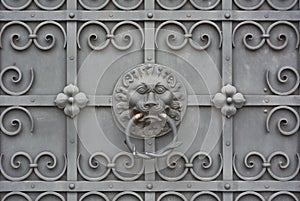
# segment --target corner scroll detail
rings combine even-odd
[[[243,107],[243,106],[246,101],[242,93],[237,93],[237,91],[235,87],[229,84],[228,84],[221,89],[221,93],[217,93],[213,98],[212,101],[215,107],[217,108],[221,108],[221,110],[222,114],[228,118],[229,118],[235,114],[237,110],[237,108],[239,108]]]
[[[12,71],[17,75],[11,77],[11,81],[13,84],[17,84],[21,82],[23,76],[21,70],[16,66],[8,66],[1,71],[0,76],[0,87],[6,94],[15,96],[19,96],[24,94],[27,93],[30,89],[33,83],[34,79],[34,72],[32,67],[30,70],[30,78],[31,76],[29,83],[25,89],[21,91],[13,91],[9,89],[5,86],[4,79],[5,75],[8,71]]]
[[[56,98],[55,101],[56,106],[61,109],[64,109],[64,113],[68,116],[72,118],[73,118],[79,114],[80,110],[80,109],[84,108],[87,104],[88,100],[87,96],[82,92],[79,92],[79,91],[78,87],[73,85],[74,84],[70,84],[64,88],[63,93],[59,93]]]

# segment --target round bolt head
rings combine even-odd
[[[75,14],[74,13],[70,13],[69,16],[70,18],[74,18],[75,16]]]
[[[231,14],[229,13],[225,13],[224,17],[228,19],[229,18],[231,17]]]
[[[228,190],[229,189],[231,188],[230,183],[229,185],[228,183],[224,185],[224,188]]]
[[[151,12],[147,14],[148,19],[149,18],[152,18],[153,16],[153,12],[152,14]]]
[[[146,188],[147,186],[147,189],[152,189],[153,187],[153,185],[151,184],[147,184]]]
[[[69,188],[72,189],[76,188],[75,187],[75,185],[76,184],[73,183],[69,184]]]

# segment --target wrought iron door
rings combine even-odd
[[[110,200],[114,201],[129,200],[162,201],[166,200],[265,201],[287,200],[300,201],[299,117],[300,98],[299,93],[300,78],[299,73],[299,0],[233,0],[67,0],[1,0],[0,9],[0,159],[0,201],[37,201],[54,200],[67,201]]]

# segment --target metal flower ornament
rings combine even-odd
[[[64,88],[63,93],[59,93],[56,98],[55,101],[56,106],[61,109],[64,109],[64,113],[68,116],[72,118],[73,118],[79,114],[81,108],[83,108],[87,105],[88,99],[86,95],[82,92],[79,92],[79,91],[78,87],[73,85],[74,84],[70,84]]]
[[[221,108],[221,110],[222,114],[229,118],[235,114],[237,110],[237,108],[241,108],[244,104],[246,101],[242,93],[237,93],[237,91],[235,87],[229,84],[225,85],[227,86],[222,87],[221,92],[222,93],[218,93],[213,97],[212,101],[215,107],[217,108]]]

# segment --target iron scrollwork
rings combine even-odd
[[[260,49],[265,43],[269,44],[267,45],[274,50],[282,50],[287,47],[289,41],[289,37],[284,33],[280,33],[277,38],[277,42],[280,42],[280,45],[273,43],[275,42],[271,40],[271,34],[273,29],[278,26],[286,26],[290,28],[295,31],[296,37],[296,41],[295,48],[297,49],[299,46],[299,34],[298,30],[295,26],[295,25],[290,22],[286,21],[279,21],[275,22],[269,26],[267,30],[260,24],[254,21],[245,21],[237,25],[233,31],[233,47],[237,46],[236,45],[234,40],[236,35],[237,30],[242,26],[247,25],[256,28],[261,33],[260,37],[259,35],[255,36],[254,34],[250,32],[246,33],[243,38],[243,43],[247,49],[252,50],[256,50]],[[255,38],[256,37],[260,42],[257,44],[251,44],[249,43],[255,39]]]
[[[3,69],[0,74],[0,87],[6,94],[10,95],[17,96],[25,94],[29,91],[32,86],[34,79],[34,71],[32,67],[30,70],[30,78],[31,76],[29,83],[25,89],[20,91],[13,91],[8,88],[4,82],[4,79],[7,72],[11,71],[17,74],[16,75],[11,77],[11,81],[13,84],[17,84],[20,83],[23,77],[22,73],[19,67],[15,66],[8,66]]]
[[[189,1],[196,9],[203,10],[211,10],[215,8],[220,4],[221,0],[216,0],[202,1],[201,2],[193,0],[189,0]],[[185,5],[187,4],[188,0],[182,0],[178,2],[172,2],[173,5],[169,5],[164,2],[166,1],[160,0],[156,0],[157,4],[164,9],[169,10],[176,10],[181,8]]]
[[[216,173],[212,175],[208,175],[207,173],[200,174],[202,170],[206,171],[212,168],[213,160],[211,156],[207,153],[203,152],[198,152],[194,153],[192,157],[189,160],[183,153],[177,152],[173,152],[167,156],[163,158],[158,158],[156,162],[156,171],[161,178],[167,181],[177,181],[185,177],[189,171],[197,180],[204,181],[211,181],[217,178],[221,174],[223,167],[223,159],[220,153],[220,165]],[[168,175],[170,173],[172,176],[165,175],[164,171],[167,171]],[[173,175],[173,170],[174,172],[175,175]]]
[[[266,2],[274,9],[277,10],[287,10],[291,9],[296,5],[298,1],[296,0],[290,0],[290,4],[289,2],[287,6],[284,6],[276,5],[276,3],[272,2],[275,0],[260,0],[256,3],[251,2],[243,0],[234,0],[234,2],[240,9],[247,10],[255,10],[259,8]]]
[[[33,199],[27,194],[23,192],[10,192],[6,194],[2,197],[1,201],[4,201],[9,200],[10,197],[14,197],[15,196],[24,198],[27,201],[39,201],[43,199],[45,197],[49,196],[57,198],[61,201],[66,201],[65,197],[62,195],[56,192],[48,191],[50,192],[45,192],[40,194],[34,199]]]
[[[48,45],[44,45],[40,44],[40,39],[38,38],[42,37],[38,34],[40,29],[45,26],[49,26],[51,25],[56,27],[61,30],[62,33],[64,38],[63,46],[65,49],[67,43],[66,38],[66,33],[62,25],[54,21],[46,21],[39,24],[38,24],[34,30],[32,30],[30,26],[23,22],[19,21],[13,21],[8,23],[3,26],[0,32],[0,48],[4,47],[3,46],[2,43],[2,39],[4,32],[8,27],[13,26],[18,26],[22,27],[28,32],[27,41],[26,43],[22,45],[18,45],[18,43],[22,38],[20,34],[16,33],[12,34],[10,39],[10,43],[13,49],[18,51],[22,51],[27,49],[34,43],[37,48],[44,51],[52,49],[55,45],[56,43],[56,39],[54,35],[50,33],[46,34],[43,39],[44,39],[47,44]]]
[[[267,200],[264,196],[257,192],[253,191],[247,191],[238,195],[235,199],[235,201],[240,201],[244,199],[242,198],[249,196],[257,198],[261,201],[272,201],[276,199],[274,198],[286,196],[290,197],[295,201],[299,201],[299,200],[295,194],[288,191],[281,191],[271,194],[271,195]],[[246,198],[245,200],[247,200]]]
[[[218,33],[220,41],[219,44],[219,48],[221,47],[222,43],[222,34],[220,29],[217,24],[213,22],[204,20],[196,23],[188,30],[185,25],[180,22],[176,21],[167,21],[163,23],[156,29],[155,38],[155,42],[157,49],[158,47],[158,41],[157,43],[159,33],[163,28],[164,27],[168,25],[173,25],[179,28],[182,32],[182,34],[176,32],[172,32],[167,35],[166,44],[170,49],[175,50],[179,50],[185,47],[188,42],[194,49],[199,50],[206,50],[211,44],[211,37],[209,33],[205,33],[201,34],[199,38],[196,38],[196,37],[194,33],[196,29],[204,25],[208,25],[214,28]],[[178,44],[171,44],[177,40],[179,36],[183,36],[182,42],[178,42]]]
[[[287,169],[290,165],[290,159],[288,155],[286,153],[279,151],[274,152],[267,158],[259,152],[253,151],[254,152],[249,152],[244,158],[244,166],[249,170],[253,170],[255,166],[257,166],[261,165],[261,169],[258,173],[253,176],[248,176],[248,177],[241,174],[238,170],[236,166],[236,154],[234,155],[233,160],[233,167],[236,174],[239,178],[247,181],[251,181],[260,179],[265,173],[267,171],[271,177],[277,180],[282,181],[286,181],[291,180],[296,177],[300,169],[300,157],[298,153],[296,154],[297,160],[297,166],[295,170],[291,175],[287,176],[280,176],[274,172],[273,173],[272,166],[273,166],[275,162],[274,163],[276,157],[282,159],[278,161],[279,169],[283,170]],[[255,158],[259,160],[254,161]],[[252,158],[253,160],[250,159]]]
[[[52,177],[46,176],[42,173],[40,172],[39,167],[39,163],[40,159],[44,157],[48,157],[50,158],[46,164],[46,169],[51,170],[58,167],[57,166],[58,162],[57,163],[57,158],[53,153],[46,151],[40,153],[34,158],[27,153],[22,151],[16,153],[11,157],[10,164],[13,169],[20,169],[22,165],[22,160],[17,160],[17,158],[22,158],[26,160],[27,160],[28,169],[26,173],[24,173],[24,175],[17,177],[11,176],[6,173],[3,166],[3,154],[0,154],[0,169],[1,173],[7,180],[14,181],[21,181],[26,179],[34,172],[37,177],[45,181],[55,181],[61,178],[64,174],[67,168],[67,159],[65,154],[64,157],[64,165],[62,170],[61,173],[56,176]]]
[[[270,81],[269,69],[266,73],[266,78],[267,84],[270,90],[275,94],[283,96],[284,95],[289,95],[293,93],[299,88],[300,82],[300,77],[298,72],[295,68],[288,66],[284,66],[280,68],[277,73],[277,79],[280,84],[287,84],[287,83],[289,80],[289,78],[287,74],[284,73],[286,72],[290,72],[294,75],[295,79],[295,83],[293,85],[290,90],[287,90],[282,92],[275,89],[272,85]]]
[[[118,23],[110,30],[104,23],[97,21],[90,21],[83,24],[78,31],[77,38],[77,44],[79,49],[81,49],[80,38],[81,34],[86,27],[91,26],[97,26],[98,30],[99,33],[105,32],[104,33],[105,37],[104,38],[100,38],[100,34],[96,32],[91,33],[88,37],[87,44],[88,42],[88,47],[92,49],[93,50],[102,50],[107,47],[110,43],[117,49],[123,51],[123,50],[127,50],[131,48],[134,42],[134,38],[130,32],[120,33],[120,35],[116,34],[117,31],[120,27],[125,26],[132,26],[136,28],[139,32],[141,34],[142,40],[141,49],[144,45],[144,33],[142,28],[138,23],[131,21],[123,21]],[[116,38],[117,36],[121,36],[121,40],[125,43],[125,45],[117,43]],[[95,44],[98,42],[100,44]]]
[[[8,136],[13,136],[17,135],[21,132],[22,128],[22,123],[20,119],[15,118],[10,121],[10,126],[14,128],[14,130],[9,130],[6,125],[5,122],[6,115],[12,111],[17,110],[15,111],[20,111],[25,113],[29,119],[30,123],[30,131],[33,132],[34,128],[34,123],[33,118],[30,112],[26,108],[19,106],[13,106],[8,108],[7,108],[1,113],[0,118],[0,128],[3,133]]]
[[[113,97],[113,109],[115,117],[120,128],[122,130],[126,133],[126,143],[129,149],[137,156],[147,159],[164,156],[168,154],[175,148],[181,144],[177,140],[177,127],[180,123],[186,108],[186,92],[184,86],[179,77],[174,71],[164,66],[156,64],[141,64],[125,73],[119,80],[115,87]],[[171,130],[173,134],[173,139],[171,143],[161,150],[154,153],[142,153],[137,151],[129,138],[134,137],[142,139],[159,137],[170,132]]]
[[[136,158],[131,154],[125,152],[121,152],[113,157],[112,161],[105,153],[101,152],[96,152],[90,156],[88,162],[88,167],[95,171],[98,171],[97,176],[91,176],[87,175],[80,164],[80,160],[81,156],[80,154],[78,155],[77,164],[78,171],[83,178],[89,181],[100,181],[104,179],[112,172],[119,179],[126,181],[132,181],[136,180],[143,174],[144,170],[144,165],[142,160]],[[122,175],[122,172],[127,174]]]
[[[38,0],[34,0],[34,2],[38,8],[45,10],[56,10],[63,6],[65,4],[66,0],[56,0],[57,2],[56,4],[55,1],[51,1],[51,4],[54,4],[48,6]],[[6,3],[10,1],[8,0],[1,0],[2,5],[7,9],[12,10],[23,10],[30,6],[32,4],[33,0],[26,0],[23,4],[22,2],[18,5],[11,5],[8,3]]]
[[[282,135],[289,136],[294,134],[299,130],[300,124],[300,119],[299,115],[297,111],[291,107],[287,106],[277,106],[270,111],[266,119],[266,127],[268,134],[270,131],[270,122],[271,118],[277,111],[281,111],[284,110],[290,112],[285,114],[289,114],[292,113],[295,119],[295,124],[292,129],[288,130],[286,130],[282,127],[290,125],[289,124],[289,120],[286,118],[280,118],[277,124],[277,127],[279,131]]]

